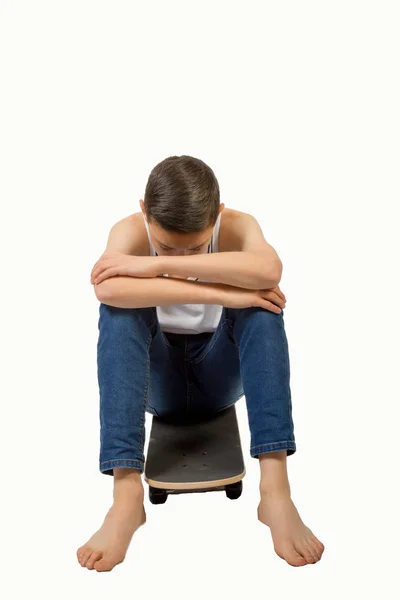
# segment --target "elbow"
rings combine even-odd
[[[114,302],[115,300],[119,301],[121,294],[121,287],[122,289],[122,294],[124,291],[124,281],[133,279],[130,277],[121,277],[117,275],[117,276],[110,277],[102,281],[98,284],[94,285],[96,297],[100,302],[114,306]]]
[[[281,261],[277,261],[267,272],[264,282],[265,287],[263,289],[273,288],[278,286],[281,280],[282,276],[282,265]]]
[[[276,286],[278,286],[281,280],[282,276],[283,266],[281,261],[279,260],[274,271],[273,275],[276,281],[275,287]]]
[[[108,280],[105,280],[98,284],[95,284],[94,287],[95,294],[99,302],[107,304],[107,301],[110,297],[110,292],[109,285],[106,284]]]

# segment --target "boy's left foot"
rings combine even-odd
[[[288,563],[293,566],[301,566],[319,561],[324,550],[324,545],[319,541],[308,527],[303,522],[288,492],[269,491],[267,492],[261,492],[261,499],[257,511],[259,520],[270,527],[272,537],[274,545],[275,552]]]

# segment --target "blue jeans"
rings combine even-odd
[[[256,458],[262,453],[287,449],[287,457],[296,451],[292,413],[288,344],[284,327],[283,312],[277,314],[260,307],[236,309],[223,307],[220,321],[215,331],[196,334],[181,334],[162,332],[155,307],[135,308],[119,308],[100,303],[98,327],[97,364],[100,399],[100,448],[99,465],[101,473],[113,475],[113,468],[134,468],[144,472],[145,411],[162,418],[181,421],[201,420],[229,407],[245,395],[250,433],[250,456]]]

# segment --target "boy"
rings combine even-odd
[[[256,219],[249,214],[227,208],[220,203],[219,186],[212,169],[199,159],[184,155],[169,157],[154,167],[147,182],[144,200],[140,200],[141,211],[121,220],[112,227],[105,252],[93,267],[91,281],[100,304],[99,333],[97,352],[100,399],[100,471],[114,477],[113,503],[100,529],[77,552],[79,563],[91,570],[106,571],[123,561],[134,531],[146,522],[141,474],[144,470],[145,410],[154,415],[193,418],[212,414],[229,406],[245,395],[251,438],[250,455],[259,459],[260,473],[258,519],[270,528],[276,553],[290,565],[299,566],[319,561],[324,550],[323,545],[301,519],[291,498],[285,458],[296,451],[292,415],[288,348],[283,319],[286,298],[278,286],[282,271],[282,264],[276,252],[265,240]]]

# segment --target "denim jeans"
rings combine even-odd
[[[262,453],[286,449],[288,457],[296,452],[292,411],[288,345],[284,327],[283,312],[277,314],[260,307],[236,309],[223,307],[219,323],[215,331],[196,334],[181,334],[162,332],[155,307],[135,308],[119,308],[100,303],[98,324],[97,367],[100,398],[100,445],[99,466],[101,473],[113,475],[113,468],[135,468],[144,471],[145,411],[167,420],[184,421],[201,420],[229,407],[245,395],[250,436],[250,456],[256,458]]]

